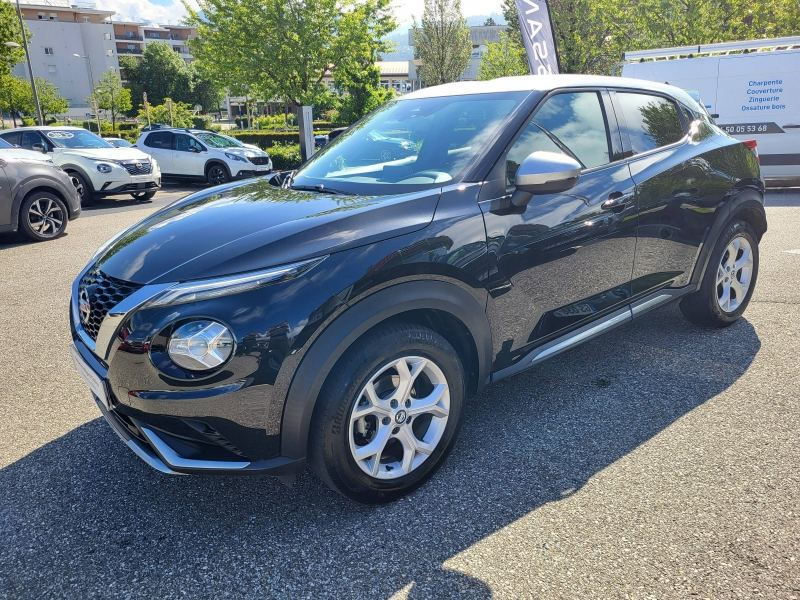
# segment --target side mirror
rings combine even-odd
[[[577,183],[582,167],[576,160],[564,154],[542,151],[536,151],[529,155],[521,164],[515,175],[515,185],[516,189],[511,201],[516,206],[524,206],[529,203],[533,195],[557,193],[569,190]]]
[[[46,153],[46,151],[44,145],[40,143],[36,144],[32,144],[31,148],[35,151],[38,151],[42,153]]]
[[[191,146],[188,147],[189,151],[195,153],[199,153],[200,151],[197,147]]]

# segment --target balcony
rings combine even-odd
[[[115,39],[120,40],[143,41],[143,37],[132,33],[132,35],[115,33]]]
[[[138,48],[137,49],[121,48],[117,48],[117,53],[120,54],[125,54],[142,55],[142,50]]]

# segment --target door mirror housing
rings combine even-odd
[[[31,148],[33,149],[31,150],[37,151],[42,153],[46,153],[46,151],[44,145],[40,143],[36,143],[38,144],[32,144]]]
[[[543,151],[535,151],[525,158],[515,175],[515,185],[516,189],[511,200],[512,204],[519,207],[527,205],[535,194],[547,194],[564,192],[572,188],[577,183],[582,167],[576,160],[565,154]]]
[[[188,149],[191,152],[195,153],[199,153],[200,151],[197,147],[193,146],[189,146]]]

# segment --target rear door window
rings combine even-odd
[[[149,134],[144,143],[149,148],[171,150],[172,148],[174,134],[171,132],[154,132]]]
[[[662,97],[647,94],[618,92],[617,96],[626,124],[632,152],[635,155],[677,142],[684,137],[685,133],[675,103]]]
[[[13,132],[11,133],[6,133],[1,135],[2,139],[3,139],[11,145],[16,147],[20,145],[20,141],[21,133],[19,132]]]

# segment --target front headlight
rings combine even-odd
[[[232,355],[234,348],[234,337],[228,328],[218,322],[209,320],[199,320],[191,322],[180,327],[170,336],[168,344],[168,354],[173,362],[180,367],[189,370],[208,370],[222,365]]]
[[[324,260],[327,256],[322,257],[277,267],[264,271],[196,282],[187,282],[173,286],[156,295],[145,304],[144,308],[157,308],[172,305],[203,301],[223,296],[249,291],[272,284],[292,279],[304,273]]]
[[[96,168],[101,173],[107,174],[112,172],[113,168],[110,164],[103,163],[99,163]]]
[[[234,154],[226,152],[225,156],[232,160],[237,161],[244,162],[248,162],[247,159],[241,156]]]

